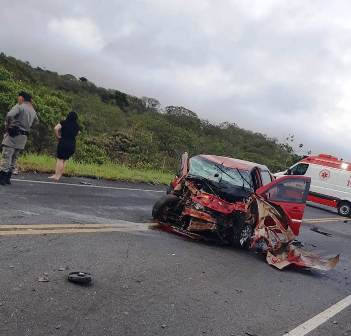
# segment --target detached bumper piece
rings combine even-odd
[[[281,270],[287,267],[292,265],[298,267],[315,269],[324,271],[328,271],[336,267],[336,266],[339,261],[339,255],[331,258],[324,258],[314,253],[295,246],[290,244],[282,251],[273,253],[269,251],[267,253],[266,259],[269,264]]]

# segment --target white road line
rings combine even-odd
[[[347,219],[343,217],[339,217],[339,218],[320,219],[306,219],[302,221],[305,223],[312,223],[310,224],[319,223],[323,223],[340,222],[347,222],[351,221],[351,219]]]
[[[340,220],[347,219],[347,218],[339,216],[340,217],[323,217],[307,218],[302,219],[305,221],[312,221],[329,220],[334,220],[338,219]]]
[[[95,188],[105,189],[118,190],[135,191],[152,192],[159,193],[163,193],[166,191],[155,190],[141,189],[133,188],[117,187],[103,186],[91,185],[79,184],[75,184],[60,182],[39,181],[34,180],[18,179],[12,179],[12,181],[20,182],[33,183],[44,184],[61,185],[78,187]]]
[[[340,312],[351,305],[351,294],[345,298],[319,314],[302,324],[288,333],[284,334],[284,336],[302,336],[306,335],[315,329]]]

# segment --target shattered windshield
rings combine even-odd
[[[221,165],[220,166],[215,163],[199,157],[194,157],[190,159],[190,167],[189,174],[193,176],[198,176],[209,180],[222,185],[225,187],[235,186],[236,187],[243,187],[248,190],[252,190],[252,182],[250,174],[248,171],[235,169],[226,167]]]

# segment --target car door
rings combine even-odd
[[[274,206],[278,207],[283,210],[289,221],[288,224],[296,236],[298,235],[304,213],[307,198],[310,186],[310,178],[302,176],[285,176],[276,180],[275,180],[267,185],[260,188],[256,191],[257,195],[264,198],[268,202]]]

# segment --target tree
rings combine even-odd
[[[293,162],[300,156],[296,154],[306,149],[302,144],[295,146],[295,137],[290,134],[282,144],[265,135],[240,128],[237,124],[225,122],[218,125],[202,119],[194,112],[182,106],[167,106],[162,113],[158,99],[145,97],[139,98],[117,90],[98,87],[82,76],[78,80],[71,74],[61,75],[52,71],[35,68],[15,58],[0,54],[0,124],[2,124],[4,115],[16,101],[18,91],[25,90],[33,95],[36,109],[40,119],[40,127],[31,133],[27,149],[37,153],[53,153],[55,146],[55,140],[52,133],[52,127],[73,109],[78,113],[82,131],[77,148],[76,159],[87,162],[103,163],[107,161],[114,161],[143,168],[162,168],[170,170],[176,169],[180,155],[186,150],[191,155],[203,153],[221,155],[254,161],[267,165],[273,170],[281,170]]]

